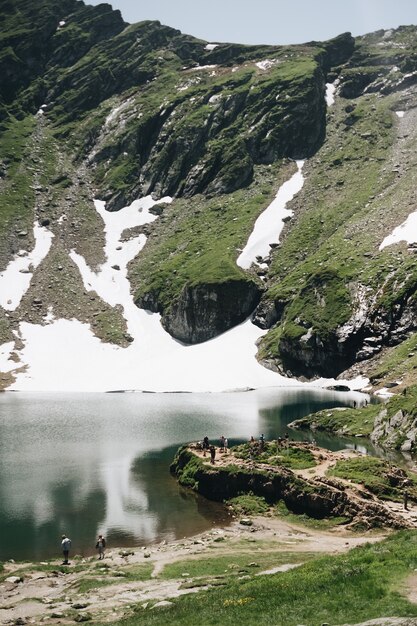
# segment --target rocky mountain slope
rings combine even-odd
[[[129,278],[137,306],[161,314],[164,329],[187,345],[206,341],[242,321],[254,311],[254,322],[266,330],[257,356],[271,368],[294,376],[335,376],[351,367],[351,373],[380,371],[381,358],[403,363],[399,350],[411,353],[417,340],[415,246],[403,242],[380,247],[385,238],[415,210],[414,169],[415,165],[417,65],[416,28],[409,26],[355,39],[346,33],[330,41],[293,46],[251,46],[207,43],[152,21],[129,25],[107,4],[91,7],[78,0],[41,0],[35,10],[30,0],[6,0],[0,10],[0,277],[19,254],[23,257],[35,247],[34,221],[53,235],[49,252],[39,263],[22,270],[32,275],[30,285],[15,307],[5,297],[0,308],[0,345],[12,341],[19,350],[19,323],[45,324],[49,315],[86,322],[100,339],[127,347],[131,339],[122,310],[86,288],[72,254],[81,254],[93,270],[105,261],[103,224],[92,199],[105,200],[109,211],[117,211],[139,197],[173,198],[154,207],[155,221],[124,232],[125,241],[144,233],[147,245],[129,265]],[[304,159],[304,186],[290,204],[294,215],[287,221],[279,244],[246,271],[235,263],[259,216],[268,206],[282,184],[295,172],[294,159]],[[326,83],[336,88],[334,105],[326,105]],[[412,368],[401,364],[397,376],[413,379]],[[8,385],[12,375],[4,374],[2,384]]]

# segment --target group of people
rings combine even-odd
[[[200,448],[203,452],[204,457],[208,451],[210,454],[210,460],[212,464],[215,464],[216,452],[216,447],[212,444],[210,444],[209,438],[205,435],[201,444],[197,444],[202,447]],[[219,449],[221,453],[227,453],[229,444],[227,439],[222,435],[220,438],[220,444]]]
[[[62,565],[69,565],[69,553],[71,546],[71,539],[64,534],[63,533],[62,538],[61,545],[64,559]],[[106,544],[105,538],[100,534],[98,537],[95,547],[98,551],[99,557],[100,560],[104,559],[104,555]]]

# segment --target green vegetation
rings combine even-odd
[[[1,135],[0,148],[0,165],[5,172],[4,183],[0,188],[0,201],[1,205],[0,220],[0,233],[8,233],[15,223],[20,223],[24,228],[32,216],[34,197],[33,187],[35,166],[27,152],[35,125],[35,119],[31,116],[21,120],[11,118]]]
[[[312,554],[300,552],[295,553],[279,551],[272,549],[264,550],[260,549],[243,552],[234,549],[228,554],[230,548],[225,547],[226,554],[220,554],[189,559],[168,564],[164,568],[161,575],[162,579],[195,578],[204,578],[206,582],[210,582],[208,577],[220,577],[224,584],[228,584],[230,577],[246,574],[252,574],[288,563],[300,563],[309,560]]]
[[[347,365],[351,356],[347,351],[338,364],[334,346],[337,342],[336,330],[348,320],[354,306],[358,306],[357,284],[365,285],[370,293],[379,293],[377,304],[389,310],[392,306],[413,289],[417,281],[412,257],[396,247],[387,248],[378,253],[376,249],[381,241],[381,221],[389,233],[392,212],[385,207],[396,207],[411,189],[411,180],[407,174],[401,177],[401,187],[389,168],[383,167],[395,137],[394,117],[391,109],[395,107],[395,98],[379,99],[373,95],[366,95],[348,106],[342,100],[332,111],[328,121],[328,134],[326,143],[309,164],[309,172],[302,190],[295,200],[296,219],[274,256],[270,269],[270,285],[267,295],[283,313],[282,319],[262,340],[259,354],[261,358],[286,360],[293,354],[295,359],[287,362],[292,372],[304,369],[300,359],[311,359],[313,370],[327,374]],[[344,133],[335,130],[342,125]],[[325,351],[329,362],[327,368]]]
[[[254,494],[250,492],[230,499],[226,503],[233,511],[236,515],[254,515],[263,514],[269,511],[270,506],[263,497],[254,495]]]
[[[269,465],[286,467],[290,469],[304,469],[316,466],[314,456],[310,450],[301,448],[299,445],[295,446],[285,444],[279,445],[275,442],[266,442],[263,451],[257,446],[252,447],[252,457],[251,454],[251,446],[248,442],[232,448],[234,455],[238,458],[246,460],[254,460],[258,463],[264,463]]]
[[[364,436],[369,436],[373,429],[375,416],[381,411],[383,405],[377,404],[371,404],[361,408],[346,408],[344,407],[322,410],[299,419],[295,421],[296,428],[310,428],[314,430],[321,430],[346,436],[354,436],[360,434]]]
[[[138,607],[132,616],[117,623],[117,626],[159,626],[169,621],[177,626],[188,626],[192,621],[206,626],[239,624],[251,626],[255,623],[264,626],[280,623],[290,626],[301,624],[340,623],[355,623],[380,617],[401,616],[417,617],[417,607],[400,594],[400,587],[417,566],[417,532],[409,531],[399,533],[382,542],[357,548],[344,555],[335,555],[318,558],[291,571],[269,576],[254,577],[248,580],[240,580],[236,577],[229,577],[225,586],[175,599],[174,605],[163,609],[152,611]]]
[[[166,207],[144,249],[130,268],[130,278],[135,291],[135,299],[143,301],[147,294],[153,294],[157,299],[160,307],[165,310],[180,293],[184,285],[209,284],[234,279],[254,280],[236,265],[236,258],[242,242],[249,236],[254,221],[259,214],[269,203],[280,181],[286,178],[286,170],[280,171],[275,168],[261,168],[253,183],[248,189],[237,191],[226,196],[219,196],[206,201],[201,198],[176,200],[172,205]]]
[[[112,570],[109,565],[105,567],[100,565],[95,568],[100,571],[100,574],[91,572],[86,576],[78,579],[76,584],[77,592],[83,594],[88,592],[92,589],[116,584],[122,580],[126,582],[145,581],[150,580],[153,568],[152,563],[147,563],[126,567],[122,569]]]
[[[274,507],[273,512],[276,516],[284,518],[286,522],[287,522],[309,528],[320,530],[332,529],[332,528],[346,524],[349,520],[348,518],[340,516],[336,517],[317,519],[304,514],[294,514],[286,507],[285,503],[281,500]]]
[[[372,370],[370,377],[371,383],[384,386],[386,382],[390,382],[397,379],[404,379],[408,382],[414,379],[414,372],[417,368],[417,334],[413,334],[410,338],[407,339],[399,345],[388,349]]]
[[[401,500],[404,488],[404,481],[407,480],[407,489],[412,499],[417,498],[417,476],[394,467],[389,461],[368,456],[342,460],[337,461],[336,465],[328,470],[327,475],[345,479],[356,483],[363,484],[364,487],[379,497],[397,501]]]
[[[177,463],[179,457],[182,457],[181,467],[177,468],[176,475],[180,484],[185,487],[189,487],[196,490],[198,489],[198,482],[196,478],[196,474],[201,468],[203,464],[203,461],[195,455],[188,451],[180,448],[177,453],[176,457],[174,458],[173,465]]]

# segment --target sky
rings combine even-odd
[[[151,19],[158,20],[166,25],[177,28],[183,32],[211,42],[235,42],[249,44],[271,44],[276,45],[328,39],[348,30],[355,36],[381,29],[395,28],[401,25],[417,24],[417,0],[157,0],[114,0],[110,2],[114,9],[120,9],[125,20],[130,23]],[[99,4],[102,0],[85,0],[86,4]]]

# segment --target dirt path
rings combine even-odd
[[[278,518],[254,517],[252,527],[245,527],[237,521],[227,528],[211,531],[186,540],[153,546],[146,550],[113,550],[107,553],[103,564],[105,568],[100,570],[97,559],[74,560],[65,574],[61,572],[60,561],[50,561],[53,571],[39,571],[40,564],[5,563],[7,579],[14,576],[23,578],[23,582],[4,582],[0,584],[0,624],[13,623],[18,619],[37,624],[41,617],[44,624],[73,624],[76,616],[85,613],[102,622],[120,619],[130,611],[130,607],[138,603],[145,604],[150,607],[161,601],[166,601],[182,594],[195,592],[201,589],[201,583],[187,576],[177,579],[164,580],[161,576],[165,565],[177,562],[228,555],[242,553],[242,541],[256,541],[257,549],[268,551],[299,553],[339,553],[368,541],[377,541],[385,535],[366,535],[361,537],[338,529],[326,532],[287,523]],[[152,569],[151,577],[146,580],[124,580],[124,576],[148,563]],[[78,587],[81,582],[89,579],[99,582],[88,591],[79,594]],[[289,563],[255,573],[271,574],[295,566]],[[248,543],[245,549],[249,556],[253,553],[252,543]]]

